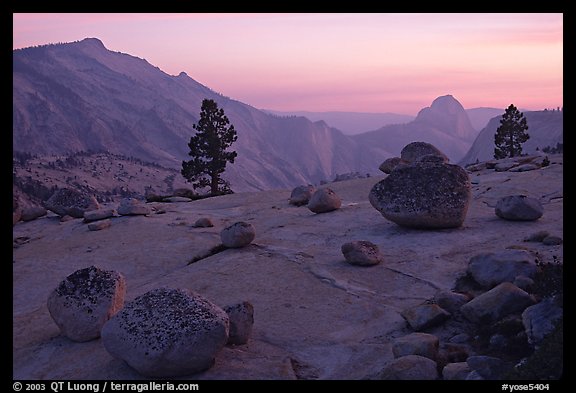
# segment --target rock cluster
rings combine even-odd
[[[436,154],[428,154],[420,157],[415,153],[407,153],[406,157],[415,161],[392,171],[388,177],[374,185],[369,195],[370,204],[386,218],[402,226],[417,228],[452,228],[461,226],[464,222],[471,198],[471,188],[469,178],[465,170],[459,166],[444,163],[443,156]]]

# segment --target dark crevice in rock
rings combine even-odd
[[[195,256],[186,264],[189,265],[212,256],[229,249],[222,244],[218,245],[213,247],[206,253]]]

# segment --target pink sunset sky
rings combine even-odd
[[[172,76],[184,71],[192,78],[220,93],[259,108],[289,111],[303,110],[316,111],[393,112],[414,115],[439,95],[452,94],[465,108],[482,107],[506,108],[511,102],[521,108],[533,110],[563,106],[563,14],[558,14],[201,14],[13,14],[13,49],[49,43],[77,41],[87,37],[98,37],[108,49],[141,57]]]

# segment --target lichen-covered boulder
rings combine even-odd
[[[193,374],[208,369],[214,364],[216,356],[227,342],[229,333],[229,317],[223,310],[200,295],[183,289],[158,288],[150,291],[127,303],[123,309],[106,323],[102,330],[102,341],[105,348],[110,354],[123,360],[142,375],[150,377],[175,377]]]
[[[106,271],[94,266],[75,271],[65,279],[53,290],[49,296],[47,304],[50,315],[61,330],[62,334],[74,341],[81,342],[99,338],[103,325],[123,307],[126,285],[123,275],[115,271]]]
[[[76,218],[84,218],[84,212],[99,209],[99,204],[94,196],[89,195],[70,188],[60,188],[54,192],[50,198],[44,203],[46,209],[50,210],[62,217],[67,215]]]

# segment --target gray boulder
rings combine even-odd
[[[457,362],[455,363],[449,363],[445,365],[442,371],[442,375],[444,380],[465,380],[469,373],[472,371],[469,367],[467,362]]]
[[[378,248],[378,246],[368,241],[352,241],[342,245],[341,250],[347,262],[353,265],[366,266],[370,266],[375,265],[383,261],[383,257]]]
[[[103,220],[99,220],[88,224],[88,229],[91,231],[98,231],[104,229],[105,229],[111,226],[111,220],[109,219],[105,219]]]
[[[213,227],[214,225],[211,219],[206,217],[203,217],[196,220],[193,226],[195,227],[204,228],[209,227]]]
[[[67,215],[76,218],[83,218],[85,211],[95,210],[99,208],[99,205],[95,197],[69,188],[60,188],[53,193],[53,194],[44,204],[46,209],[50,210],[60,216],[63,217]]]
[[[254,308],[252,304],[246,301],[245,302],[225,307],[224,310],[228,315],[230,324],[229,337],[227,343],[229,345],[241,345],[247,343],[251,335],[254,322]]]
[[[63,335],[74,341],[81,342],[88,341],[100,337],[102,326],[123,307],[126,285],[123,275],[117,272],[103,270],[94,266],[75,271],[65,279],[53,290],[49,296],[47,304],[50,315],[60,329]]]
[[[210,368],[214,363],[216,355],[220,352],[228,339],[229,329],[229,318],[223,310],[198,294],[182,289],[158,288],[148,292],[127,303],[125,307],[105,324],[102,330],[102,342],[106,350],[113,356],[121,359],[142,375],[150,377],[175,377],[193,374]]]
[[[83,222],[88,223],[95,221],[102,220],[112,217],[113,217],[114,213],[114,209],[96,209],[98,210],[88,211],[84,212],[84,218]]]
[[[244,222],[237,222],[222,230],[220,234],[221,240],[223,245],[228,248],[240,248],[245,246],[251,243],[254,239],[256,234],[254,226],[252,224]]]
[[[400,166],[403,166],[408,164],[407,162],[403,160],[399,157],[394,157],[386,159],[379,167],[379,170],[387,174],[389,174],[395,169]]]
[[[430,327],[435,326],[443,322],[449,318],[451,314],[437,305],[435,304],[423,304],[404,310],[401,314],[413,330],[420,331]]]
[[[533,221],[538,219],[543,216],[544,211],[543,207],[537,199],[525,196],[526,195],[513,195],[511,196],[503,197],[496,203],[495,214],[499,217],[507,220],[518,221]]]
[[[290,198],[289,203],[296,206],[300,206],[307,205],[310,199],[315,191],[315,187],[311,185],[303,185],[297,187],[292,190]]]
[[[395,358],[397,358],[408,355],[419,355],[434,360],[436,360],[438,356],[439,344],[439,339],[435,335],[424,333],[413,333],[411,334],[397,338],[394,342],[392,349]]]
[[[470,356],[466,361],[471,370],[477,373],[485,380],[496,380],[500,378],[500,376],[504,370],[505,363],[501,359],[493,357],[487,356]]]
[[[458,311],[461,307],[470,300],[469,296],[465,294],[449,291],[440,291],[434,295],[434,301],[438,306],[452,314]]]
[[[430,155],[434,155],[440,157],[444,163],[448,163],[449,161],[448,157],[442,152],[430,143],[422,142],[412,142],[404,147],[401,152],[401,159],[409,163],[415,162],[419,158],[423,156]]]
[[[482,253],[471,258],[468,265],[467,271],[477,283],[486,288],[491,288],[503,282],[513,282],[517,276],[533,277],[537,271],[537,266],[535,261],[535,257],[525,250],[509,249],[493,253]]]
[[[549,334],[553,331],[557,322],[563,318],[563,309],[556,304],[553,299],[547,298],[537,304],[526,308],[522,314],[522,321],[530,344],[536,346]]]
[[[47,214],[47,210],[43,207],[39,206],[30,206],[22,209],[21,216],[21,220],[26,222],[29,221],[33,220],[46,215]]]
[[[492,323],[501,319],[510,314],[523,311],[527,307],[534,304],[534,298],[527,293],[509,282],[503,282],[492,289],[478,296],[469,302],[462,306],[461,311],[466,318],[475,323]]]
[[[438,378],[438,374],[436,362],[426,357],[415,355],[409,355],[397,358],[389,363],[378,375],[379,379],[384,380],[435,380]]]
[[[308,204],[308,209],[315,213],[323,213],[328,212],[339,209],[341,206],[341,200],[335,192],[329,188],[323,188],[325,189],[320,189],[314,192]]]
[[[151,209],[140,201],[134,198],[123,198],[121,201],[117,211],[119,215],[147,215],[151,213]]]
[[[374,185],[369,195],[370,202],[385,218],[402,226],[418,228],[452,228],[461,226],[464,222],[471,198],[471,186],[467,172],[460,166],[435,162],[421,161],[405,167],[395,169],[388,177]]]

